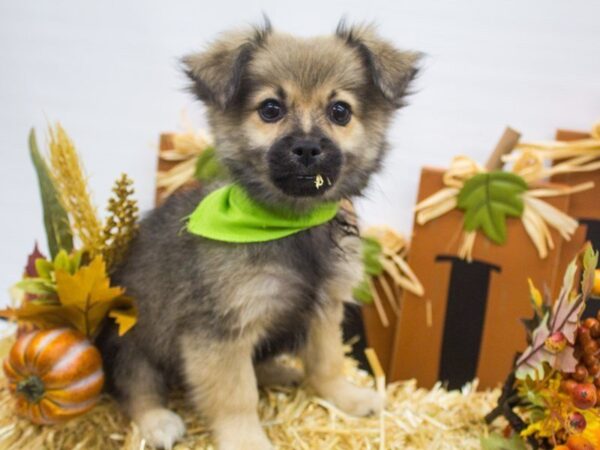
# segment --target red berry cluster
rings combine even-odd
[[[575,357],[578,361],[575,371],[571,374],[565,374],[565,379],[562,383],[562,387],[564,391],[571,395],[574,405],[581,409],[585,409],[599,405],[600,401],[597,390],[600,389],[600,321],[595,318],[588,318],[578,327],[576,335],[575,352]]]

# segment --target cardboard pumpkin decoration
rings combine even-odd
[[[585,237],[577,231],[578,222],[568,216],[570,195],[578,189],[569,186],[544,183],[545,174],[531,174],[531,167],[527,160],[515,160],[512,172],[485,169],[467,157],[456,157],[448,170],[426,168],[422,171],[410,253],[407,261],[424,285],[425,297],[420,299],[409,292],[404,294],[402,309],[396,332],[390,371],[390,380],[416,378],[421,386],[430,387],[439,380],[447,383],[450,388],[458,388],[477,377],[483,387],[495,387],[512,368],[514,354],[523,348],[527,338],[521,319],[530,315],[528,276],[536,284],[552,291],[558,290],[557,276],[563,242],[571,238],[573,250],[581,248]]]
[[[16,399],[16,413],[37,424],[52,424],[62,422],[91,410],[98,401],[104,382],[101,357],[99,352],[81,333],[72,329],[63,328],[40,331],[34,331],[19,337],[2,365],[9,384],[9,389]]]
[[[536,284],[554,289],[555,275],[560,255],[561,238],[558,232],[550,231],[555,246],[542,260],[519,219],[509,219],[506,224],[506,244],[499,245],[484,237],[480,237],[471,250],[470,261],[463,259],[460,254],[463,214],[460,210],[453,210],[435,220],[424,224],[415,223],[408,262],[424,285],[425,295],[423,299],[406,291],[396,334],[390,374],[392,380],[417,378],[420,385],[430,387],[438,380],[447,381],[450,388],[457,388],[478,376],[483,387],[492,387],[502,380],[511,368],[515,352],[522,348],[526,340],[525,330],[519,319],[530,314],[527,277],[531,278]],[[423,200],[443,187],[443,170],[425,168],[422,172],[418,200]],[[551,206],[564,212],[568,210],[569,196],[548,199]]]
[[[538,161],[531,168],[533,172],[542,171],[546,172],[552,182],[564,183],[573,186],[586,187],[576,195],[572,196],[569,206],[569,215],[577,219],[581,223],[578,232],[584,234],[586,239],[590,241],[594,248],[600,248],[600,121],[592,129],[590,133],[567,130],[557,130],[555,142],[546,142],[528,141],[520,143],[516,146],[515,155],[511,158],[530,158]],[[562,266],[558,269],[561,273],[566,267],[566,263],[580,250],[567,244],[563,249]],[[586,309],[583,314],[584,317],[595,317],[600,310],[600,304],[598,300],[593,299],[586,304]]]

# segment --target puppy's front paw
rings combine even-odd
[[[373,414],[377,414],[384,408],[384,400],[377,392],[371,389],[356,386],[342,378],[340,378],[315,387],[321,396],[330,401],[343,411],[349,414],[357,416],[365,416]]]
[[[185,433],[185,426],[181,418],[173,412],[164,408],[156,408],[144,412],[137,420],[143,438],[151,445],[157,448],[162,448],[167,450],[171,449],[176,441],[182,438]]]

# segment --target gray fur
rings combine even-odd
[[[112,277],[113,283],[127,287],[127,294],[137,299],[140,321],[123,337],[116,336],[115,329],[106,328],[99,339],[109,369],[115,370],[110,380],[122,379],[121,367],[131,365],[131,361],[145,357],[151,365],[164,370],[170,381],[177,383],[183,382],[181,362],[176,351],[179,337],[187,332],[197,334],[208,341],[236,339],[242,332],[240,311],[230,309],[226,300],[231,285],[264,271],[275,272],[283,284],[284,297],[264,298],[262,302],[283,304],[282,312],[269,323],[264,337],[257,343],[255,357],[261,360],[282,352],[297,350],[303,344],[308,319],[321,305],[320,291],[338,263],[343,263],[347,257],[338,242],[342,236],[356,236],[355,230],[349,223],[347,212],[341,211],[335,219],[328,223],[279,240],[253,244],[235,244],[208,240],[184,231],[184,218],[189,216],[207,191],[199,188],[172,196],[164,204],[141,222],[139,234],[133,242],[125,262]],[[116,393],[121,393],[117,382]]]
[[[134,328],[122,337],[118,337],[114,326],[106,326],[97,340],[104,357],[110,388],[134,419],[145,421],[148,427],[183,428],[167,410],[160,410],[149,420],[143,419],[146,410],[163,406],[168,384],[186,386],[194,395],[196,404],[208,417],[222,448],[238,448],[242,443],[226,443],[231,440],[227,405],[211,405],[229,394],[218,395],[218,383],[240,391],[232,414],[245,410],[244,423],[249,424],[245,448],[265,447],[266,440],[256,430],[256,412],[251,409],[258,396],[247,386],[242,388],[231,361],[238,353],[241,366],[267,360],[280,353],[303,351],[307,341],[309,367],[318,391],[347,407],[350,412],[364,414],[374,402],[362,400],[367,394],[351,388],[332,376],[341,370],[341,342],[331,342],[331,336],[338,340],[341,302],[351,300],[351,289],[360,276],[360,243],[348,213],[342,210],[333,221],[279,240],[252,244],[232,244],[205,239],[185,231],[185,220],[210,189],[199,189],[174,195],[141,222],[139,234],[132,243],[128,257],[114,275],[114,282],[125,287],[138,302],[139,318]],[[340,28],[335,36],[302,40],[274,32],[269,28],[225,35],[203,52],[184,59],[197,96],[206,103],[219,157],[233,176],[257,200],[273,207],[283,206],[302,211],[322,201],[337,201],[361,194],[371,175],[378,169],[387,148],[385,136],[392,115],[414,73],[415,54],[395,50],[367,28]],[[312,193],[310,183],[296,195],[288,195],[273,183],[282,166],[291,174],[336,174],[332,184]],[[256,96],[270,86],[286,105],[286,117],[276,124],[261,124],[256,117]],[[323,153],[312,167],[300,169],[287,148],[298,136],[323,144]],[[344,94],[353,107],[353,118],[348,128],[330,124],[324,111],[329,98]],[[154,444],[168,447],[179,435],[154,434]]]

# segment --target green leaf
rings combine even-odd
[[[509,172],[498,171],[478,174],[467,180],[457,196],[457,207],[465,211],[465,220],[464,227],[467,232],[481,229],[487,237],[497,244],[503,244],[506,239],[506,216],[520,217],[523,212],[524,204],[521,194],[527,190],[527,183],[519,176]]]
[[[524,442],[520,436],[516,434],[509,438],[505,438],[499,434],[494,433],[486,437],[482,437],[480,442],[482,450],[526,450],[527,448]]]
[[[76,273],[79,269],[81,265],[82,257],[82,251],[75,251],[71,256],[70,264],[69,268],[70,273],[72,274]]]
[[[51,279],[51,273],[54,269],[53,263],[49,261],[44,258],[37,258],[35,262],[36,271],[41,278],[47,279]]]
[[[218,160],[215,149],[214,147],[207,147],[198,157],[196,164],[195,178],[202,182],[211,182],[213,181],[227,178],[228,174],[226,169]]]
[[[64,249],[61,249],[54,259],[54,270],[58,270],[57,269],[65,271],[65,272],[69,272],[70,266],[70,261],[69,257],[67,253]]]
[[[540,395],[536,396],[538,397],[533,397],[536,402],[533,407],[527,408],[529,415],[529,422],[532,423],[538,422],[545,419],[549,413],[547,407],[547,401]]]
[[[37,295],[52,295],[56,293],[56,289],[51,285],[48,284],[44,279],[38,278],[26,278],[15,284],[17,287],[21,289],[30,294]]]
[[[362,303],[369,304],[373,301],[373,297],[370,288],[369,283],[365,277],[358,285],[353,288],[353,297],[358,301]]]
[[[363,248],[362,253],[364,269],[367,274],[375,276],[380,275],[383,271],[383,267],[380,259],[382,251],[381,244],[376,239],[364,237],[363,236],[362,241]]]
[[[30,155],[37,174],[43,210],[43,214],[49,250],[51,258],[54,258],[61,248],[69,252],[73,249],[73,240],[68,218],[67,213],[61,205],[47,166],[39,151],[36,140],[34,128],[32,129],[29,136],[29,141]]]

